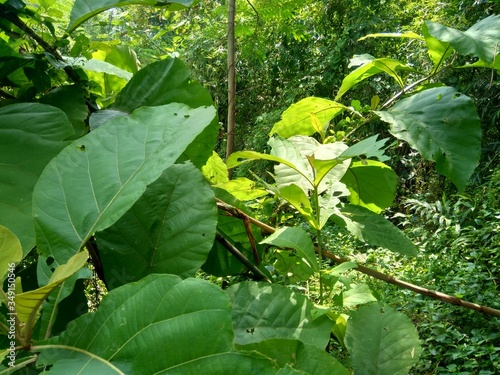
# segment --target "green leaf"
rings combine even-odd
[[[392,205],[396,195],[398,177],[395,172],[388,166],[381,162],[369,160],[358,162],[354,162],[343,177],[342,182],[346,185],[350,192],[348,199],[351,204],[363,206],[376,213],[380,213],[384,209]]]
[[[235,336],[235,343],[242,345],[258,342],[272,338],[296,339],[308,344],[324,349],[329,340],[331,321],[325,316],[312,320],[313,304],[303,295],[295,292],[283,286],[274,284],[249,282],[244,282],[230,287],[226,291],[232,302],[232,313]]]
[[[362,59],[356,56],[351,62],[351,65],[362,63],[362,65],[346,76],[343,80],[335,99],[337,101],[351,88],[362,81],[376,74],[384,72],[396,80],[397,83],[402,87],[404,86],[404,82],[397,72],[398,70],[407,71],[414,71],[414,69],[397,60],[386,58],[381,58],[377,59],[368,55],[363,55]]]
[[[323,194],[318,197],[320,209],[319,229],[322,229],[326,224],[330,217],[337,211],[337,207],[340,203],[340,198],[342,197],[349,196],[350,193],[346,186],[343,182],[337,181],[332,181],[327,184],[327,189]]]
[[[261,374],[275,374],[277,370],[270,360],[257,353],[241,352],[234,349],[230,306],[227,296],[217,287],[203,280],[191,278],[183,280],[173,275],[150,275],[140,281],[117,288],[106,295],[95,313],[88,313],[69,324],[68,329],[59,336],[37,344],[32,349],[41,353],[37,365],[52,365],[50,372],[63,375],[86,374],[151,374],[155,373],[176,374],[199,374],[201,368],[203,374],[211,375],[226,374],[245,374],[255,372]],[[142,345],[152,341],[161,342],[161,345]],[[112,339],[108,336],[106,332],[112,333]]]
[[[23,255],[21,245],[18,238],[7,228],[1,225],[0,226],[0,278],[3,282],[10,267],[10,265],[18,263],[22,259]]]
[[[114,65],[108,62],[96,59],[87,60],[83,66],[84,70],[114,75],[120,78],[124,79],[128,81],[132,78],[133,74]]]
[[[390,307],[374,303],[362,307],[352,313],[347,325],[345,337],[345,343],[350,355],[350,363],[356,373],[371,375],[391,374],[398,375],[408,374],[411,367],[417,363],[421,353],[421,348],[417,331],[409,318]]]
[[[74,134],[66,139],[76,139],[82,136],[88,132],[85,123],[88,116],[88,109],[85,102],[85,91],[80,85],[67,85],[65,86],[59,86],[40,98],[40,103],[51,105],[60,109],[65,112],[74,129]]]
[[[192,108],[197,108],[214,104],[209,92],[199,83],[193,79],[185,65],[179,59],[169,58],[148,65],[136,73],[124,88],[119,93],[110,109],[130,113],[143,106],[156,106],[174,103],[183,103]],[[214,116],[210,125],[205,127],[204,129],[189,146],[183,154],[182,160],[191,160],[196,167],[201,168],[207,161],[216,145],[219,125],[217,117]]]
[[[213,150],[212,154],[205,164],[201,169],[203,174],[209,183],[214,185],[222,183],[229,181],[228,177],[228,173],[227,166],[217,153]]]
[[[342,104],[329,100],[316,97],[308,97],[290,106],[282,115],[282,119],[274,125],[270,133],[271,136],[275,133],[284,138],[288,138],[297,135],[303,135],[307,136],[318,132],[324,140],[326,135],[326,131],[331,120],[348,108]]]
[[[284,187],[279,190],[279,195],[295,208],[299,211],[299,212],[308,222],[313,228],[319,229],[319,224],[316,219],[314,212],[308,197],[303,190],[295,184],[291,184]]]
[[[406,141],[413,148],[420,152],[425,159],[436,162],[436,168],[439,173],[447,177],[462,191],[478,163],[481,151],[481,127],[479,118],[473,102],[469,97],[458,93],[451,86],[426,90],[400,101],[393,107],[387,111],[376,111],[383,121],[390,123],[390,132],[397,138]]]
[[[319,267],[312,241],[308,234],[300,227],[284,227],[279,229],[274,233],[263,240],[261,243],[270,244],[283,249],[294,250],[294,255],[298,263],[304,263],[309,267],[311,271],[307,278],[315,272],[319,272]]]
[[[42,174],[35,188],[33,199],[38,248],[43,254],[52,256],[58,264],[64,263],[81,248],[91,235],[112,225],[138,200],[148,185],[157,179],[179,156],[192,141],[212,120],[215,114],[214,107],[192,109],[177,103],[155,107],[144,107],[137,110],[129,116],[116,118],[76,141],[64,149],[56,158],[52,160]]]
[[[380,246],[397,253],[413,256],[417,255],[417,247],[405,236],[403,232],[383,217],[361,206],[347,205],[340,210],[336,212],[336,223],[344,226],[359,239],[371,245]]]
[[[73,134],[73,129],[65,113],[59,109],[51,106],[35,103],[19,103],[0,108],[0,139],[2,139],[2,146],[0,150],[0,158],[2,162],[0,166],[0,224],[8,228],[18,237],[23,249],[23,254],[25,255],[35,246],[35,235],[32,212],[32,193],[38,178],[49,161],[54,157],[70,142],[64,140]]]
[[[70,20],[66,32],[71,33],[84,22],[96,15],[108,9],[130,5],[143,5],[158,6],[162,5],[171,10],[176,10],[188,7],[195,4],[200,0],[170,0],[166,2],[154,0],[95,0],[91,1],[87,0],[75,0],[70,16]]]
[[[49,281],[48,284],[40,288],[22,293],[16,294],[15,301],[16,310],[19,321],[26,324],[29,328],[33,327],[39,309],[50,293],[67,279],[79,270],[86,264],[88,257],[87,251],[82,251],[69,259],[67,263],[57,267]]]
[[[267,195],[269,193],[265,190],[257,187],[257,184],[253,181],[243,177],[239,177],[223,183],[221,183],[216,186],[227,191],[241,201],[246,201],[253,200],[260,197]]]
[[[360,305],[365,304],[371,302],[378,301],[373,295],[368,285],[364,284],[353,284],[349,290],[343,292],[343,303],[342,303],[344,307],[351,307]]]
[[[261,342],[244,345],[237,345],[237,348],[243,351],[255,351],[261,353],[274,360],[281,369],[287,366],[293,369],[300,371],[299,374],[328,375],[349,375],[348,370],[342,366],[340,362],[335,359],[325,351],[315,346],[305,344],[298,340],[280,339],[269,339]]]
[[[492,63],[496,55],[500,53],[499,49],[500,43],[500,15],[492,15],[478,22],[474,25],[464,32],[453,28],[447,27],[438,23],[426,21],[426,25],[430,35],[443,42],[450,43],[455,49],[459,53],[463,55],[473,55],[488,63]]]
[[[368,38],[378,38],[382,37],[397,38],[403,38],[418,39],[423,40],[422,36],[413,32],[407,32],[403,33],[379,33],[369,34],[365,36],[358,39],[359,42]]]
[[[364,155],[367,158],[376,157],[379,161],[383,162],[389,160],[390,158],[383,154],[385,150],[384,146],[387,142],[387,138],[385,138],[377,141],[378,135],[374,135],[359,142],[351,146],[340,155],[338,159],[346,159]]]
[[[422,26],[422,30],[428,50],[429,56],[434,65],[434,71],[452,54],[454,50],[449,43],[441,41],[433,37],[430,33],[426,21]]]
[[[115,224],[101,232],[95,233],[100,252],[108,287],[112,289],[131,281],[136,281],[151,273],[168,273],[192,278],[205,261],[214,241],[217,222],[217,210],[213,193],[199,170],[190,164],[172,165],[154,182],[148,186],[144,194]],[[119,275],[115,275],[117,269],[120,270]]]

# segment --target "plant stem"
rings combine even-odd
[[[322,236],[321,229],[319,229],[320,223],[321,214],[319,200],[318,186],[316,184],[314,187],[312,199],[313,199],[315,207],[316,219],[318,226],[316,230],[316,236],[318,252],[319,274],[319,284],[320,292],[319,290],[320,298],[320,304],[324,303],[323,302],[323,284],[321,274],[321,270],[323,261],[322,252],[323,245],[322,244]]]

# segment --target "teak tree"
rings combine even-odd
[[[426,44],[432,64],[431,71],[408,85],[400,73],[414,70],[398,60],[356,55],[350,64],[356,68],[345,78],[335,100],[309,97],[291,106],[272,130],[269,155],[248,150],[232,154],[227,165],[214,153],[218,129],[217,114],[207,90],[191,79],[182,61],[170,57],[138,69],[136,58],[127,47],[97,42],[83,52],[85,39],[76,35],[79,25],[107,9],[128,4],[163,5],[156,1],[75,1],[64,36],[59,39],[50,19],[19,0],[9,0],[1,3],[2,105],[0,109],[0,272],[4,281],[1,321],[2,373],[95,374],[335,374],[405,374],[418,360],[421,349],[416,329],[407,316],[376,300],[366,285],[352,284],[345,272],[358,266],[350,261],[333,268],[323,262],[322,230],[327,223],[344,226],[361,240],[411,257],[417,250],[401,231],[380,214],[395,199],[397,175],[385,162],[386,140],[374,135],[356,143],[336,138],[330,127],[333,119],[349,115],[358,127],[377,119],[387,122],[390,134],[435,162],[437,170],[463,190],[479,159],[481,130],[472,99],[436,81],[441,70],[455,68],[455,55],[473,55],[477,62],[464,67],[499,69],[500,16],[490,16],[464,32],[431,22],[424,23],[421,34],[374,35],[413,38]],[[263,238],[263,224],[252,218],[245,202],[270,193],[299,213],[313,233],[315,240],[301,226],[272,228],[270,236]],[[386,72],[401,86],[401,92],[381,105],[376,97],[366,109],[339,102],[347,91],[370,76]],[[253,158],[275,161],[274,185],[242,179],[228,180],[228,169]],[[90,263],[109,290],[95,311],[88,311],[84,280],[91,277]],[[271,283],[277,274],[290,283],[311,280],[319,281],[321,306],[283,284]],[[194,276],[201,269],[210,275],[223,276],[253,273],[254,277],[224,289]],[[341,363],[325,351],[330,340],[338,340],[349,352],[349,362]],[[195,2],[176,0],[164,4],[171,10],[181,9]],[[56,51],[69,45],[74,56],[68,57]],[[51,32],[43,33],[38,25],[45,25]]]

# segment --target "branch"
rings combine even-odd
[[[370,276],[408,290],[448,303],[477,311],[491,316],[500,317],[500,310],[472,303],[450,295],[428,289],[400,280],[388,275],[359,264],[355,270]],[[274,228],[251,217],[240,210],[216,198],[218,208],[227,212],[232,216],[247,220],[262,229],[262,231],[268,234],[271,234],[275,232]],[[340,264],[348,261],[347,259],[341,258],[327,251],[322,251],[322,255]]]
[[[255,275],[259,278],[269,282],[271,282],[267,276],[249,260],[232,244],[225,238],[219,233],[217,233],[216,236],[217,241],[223,246]]]
[[[37,42],[44,50],[54,56],[55,59],[62,62],[66,62],[64,60],[55,47],[52,46],[39,36],[25,23],[15,14],[9,11],[4,7],[0,5],[0,10],[3,15],[3,17],[9,21],[23,31],[27,35]],[[76,74],[74,70],[67,66],[64,69],[64,70],[68,76],[73,82],[78,83],[81,81],[80,77]]]

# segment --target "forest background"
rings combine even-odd
[[[496,1],[343,1],[286,0],[282,1],[239,0],[236,9],[236,118],[235,149],[270,153],[269,134],[288,107],[308,97],[334,98],[346,75],[353,70],[349,60],[355,55],[368,54],[402,61],[409,67],[420,69],[428,65],[426,49],[411,38],[362,38],[366,35],[385,32],[398,33],[420,32],[423,21],[432,21],[464,31],[489,15],[500,14],[500,4]],[[499,286],[500,276],[500,170],[498,166],[500,146],[500,86],[497,69],[473,69],[448,69],[440,72],[439,81],[472,98],[481,122],[482,135],[480,161],[465,189],[461,191],[448,179],[437,172],[434,165],[404,143],[396,141],[387,152],[390,156],[389,166],[398,174],[397,198],[382,214],[400,228],[418,248],[416,257],[408,257],[363,243],[342,226],[326,226],[323,231],[325,248],[335,254],[410,283],[500,310]],[[201,83],[213,99],[220,125],[215,151],[225,159],[228,98],[227,91],[227,1],[202,1],[176,12],[153,6],[128,6],[99,13],[73,31],[70,40],[56,40],[53,36],[66,27],[72,6],[71,1],[38,1],[42,22],[29,25],[69,58],[101,59],[126,70],[133,66],[115,52],[125,45],[131,52],[127,59],[136,60],[139,69],[155,62],[174,57],[182,60],[195,80]],[[470,374],[493,375],[500,371],[500,324],[498,318],[430,298],[350,270],[350,283],[367,285],[372,296],[410,317],[418,332],[422,346],[422,354],[410,374]],[[343,101],[361,113],[374,107],[374,100],[391,97],[400,88],[389,75],[376,75],[345,94]],[[307,228],[293,209],[277,204],[276,200],[258,196],[247,204],[254,217],[273,226],[288,224]],[[5,85],[2,89],[2,107],[16,100],[28,102],[36,99],[56,85],[56,73],[49,70],[44,75],[28,69],[25,73],[32,85],[16,91]],[[387,125],[378,120],[360,125],[354,117],[345,116],[336,120],[329,135],[338,141],[349,135],[352,142],[364,139],[374,133],[388,135]],[[118,78],[91,72],[90,79],[98,83],[89,89],[92,104],[99,108],[108,106],[131,77]],[[254,187],[264,188],[272,183],[272,162],[262,160],[237,166],[233,177],[244,177],[259,181]],[[289,288],[306,294],[316,301],[321,300],[318,283],[286,280]],[[92,309],[96,307],[105,291],[96,276],[84,286]],[[219,277],[200,271],[196,275],[226,288],[246,278],[238,274]],[[332,338],[328,350],[348,368],[350,363],[346,347]],[[468,57],[459,56],[463,63],[469,62]]]

